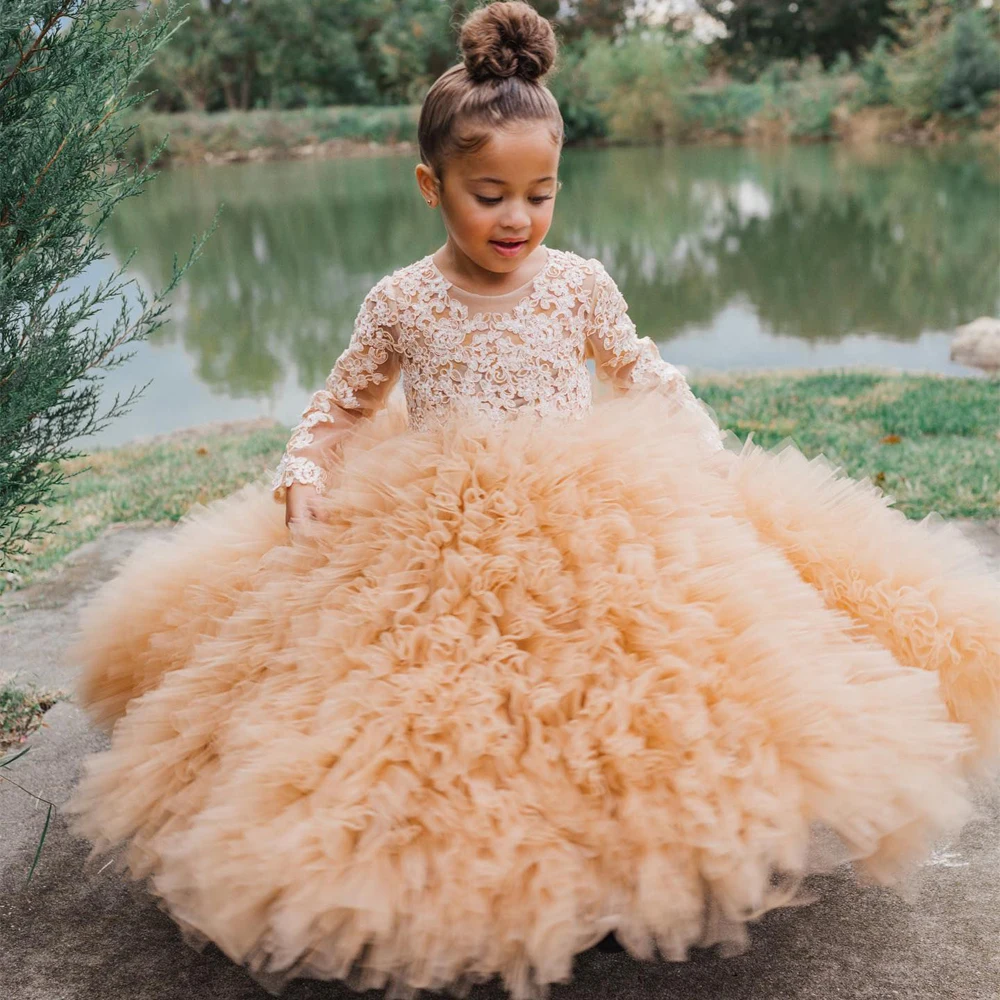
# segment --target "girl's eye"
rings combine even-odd
[[[499,203],[502,199],[499,197],[490,198],[483,196],[476,195],[477,200],[481,203],[488,205],[494,205]],[[539,196],[528,199],[537,205],[547,200],[550,200],[552,196]]]

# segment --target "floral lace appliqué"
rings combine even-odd
[[[316,443],[314,433],[338,434],[337,422],[350,423],[346,413],[365,414],[377,408],[401,374],[410,426],[421,429],[459,408],[500,422],[527,407],[540,416],[580,417],[592,406],[591,380],[585,361],[593,356],[598,375],[622,391],[652,388],[676,397],[681,405],[697,408],[706,422],[705,440],[721,448],[717,428],[693,396],[681,372],[663,360],[650,338],[638,338],[622,294],[599,261],[546,247],[546,263],[528,285],[526,293],[505,311],[491,311],[467,303],[428,256],[381,279],[366,296],[357,317],[350,345],[337,361],[323,387],[314,394],[292,434],[273,481],[276,499],[283,499],[286,486],[293,482],[309,482],[325,490],[323,470],[305,452]]]

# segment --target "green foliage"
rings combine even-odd
[[[119,16],[132,5],[126,0],[11,0],[0,7],[0,189],[0,567],[9,565],[30,539],[62,522],[42,521],[34,513],[64,481],[57,460],[80,453],[69,451],[70,442],[102,429],[107,421],[124,413],[137,394],[113,405],[100,421],[94,417],[99,403],[99,371],[112,369],[132,357],[115,352],[162,326],[163,301],[202,247],[196,242],[184,269],[175,267],[167,287],[149,302],[134,280],[122,281],[128,260],[93,287],[65,286],[108,255],[98,238],[119,202],[140,193],[150,174],[116,162],[131,133],[122,121],[139,98],[126,93],[151,56],[175,29],[176,8],[169,4],[163,17],[148,16],[132,26],[118,27]],[[100,322],[94,318],[119,299],[122,306],[114,323]],[[137,316],[129,312],[126,293],[134,286],[140,309]]]
[[[891,0],[798,0],[795,4],[784,0],[700,0],[701,6],[726,26],[727,35],[716,44],[726,55],[730,69],[743,79],[753,79],[775,60],[799,60],[812,56],[818,57],[825,67],[831,67],[843,53],[854,56],[869,48],[886,32]]]
[[[912,119],[924,119],[932,114],[936,106],[936,92],[946,70],[947,58],[944,42],[951,14],[949,5],[938,0],[897,0],[893,7],[896,13],[900,43],[888,68],[894,104],[901,106]]]
[[[21,745],[33,731],[38,728],[45,712],[56,703],[60,696],[58,692],[42,691],[32,685],[21,686],[11,677],[0,683],[0,751],[6,751],[11,747]]]
[[[923,120],[938,112],[961,116],[974,116],[982,110],[990,96],[1000,90],[1000,11],[978,9],[973,0],[894,0],[901,44],[889,66],[893,102],[904,108],[913,119]]]
[[[739,136],[761,129],[772,136],[828,138],[836,133],[837,108],[894,105],[916,121],[938,112],[967,116],[980,112],[996,90],[1000,65],[996,37],[997,12],[976,10],[976,0],[803,0],[791,5],[781,0],[704,0],[702,6],[728,24],[729,36],[709,46],[694,43],[683,27],[650,29],[640,16],[645,8],[620,0],[535,0],[536,9],[553,21],[562,44],[549,84],[562,109],[568,143],[602,138],[625,142],[691,138],[703,130]],[[135,92],[153,90],[152,110],[231,111],[412,106],[418,104],[434,79],[458,60],[457,27],[478,0],[231,0],[205,0],[191,7],[187,24],[136,80]],[[353,112],[340,116],[343,137],[380,141],[381,133],[403,137],[387,119]],[[297,143],[296,128],[272,123],[273,133],[260,144],[279,149]],[[220,120],[220,133],[233,126],[232,151],[243,149],[253,132]],[[700,86],[712,65],[713,86]],[[150,141],[142,135],[137,148],[148,150]],[[135,10],[121,16],[137,19]]]
[[[796,92],[797,100],[793,107],[789,132],[790,136],[805,138],[830,138],[834,133],[834,123],[833,114],[836,103],[836,91],[832,85],[825,85],[820,87]]]
[[[460,60],[457,42],[458,25],[479,0],[258,0],[204,0],[190,9],[189,24],[179,41],[159,55],[136,85],[143,91],[155,90],[154,107],[156,111],[281,109],[335,105],[397,105],[418,102],[436,77]],[[535,0],[534,7],[553,21],[562,41],[570,46],[586,35],[611,37],[624,23],[630,0],[579,0],[565,11],[558,0]]]
[[[197,504],[209,504],[233,493],[250,482],[266,479],[288,438],[288,429],[265,418],[253,421],[229,422],[223,427],[207,425],[144,441],[129,442],[112,449],[95,449],[88,457],[65,462],[65,471],[69,474],[66,493],[59,501],[59,509],[66,519],[65,527],[39,541],[18,566],[18,573],[6,582],[0,579],[0,590],[29,588],[73,551],[100,536],[112,523],[176,523]]]
[[[380,142],[416,140],[416,127],[419,108],[415,106],[377,108],[355,107],[332,109],[337,114],[330,116],[329,126],[319,131],[316,137],[321,141],[327,138],[346,138]]]
[[[155,110],[248,110],[254,108],[289,108],[335,104],[394,104],[410,102],[441,72],[458,59],[452,17],[467,5],[456,0],[340,0],[336,4],[315,0],[210,0],[191,9],[186,33],[154,61],[137,84],[142,90],[156,89]]]
[[[685,108],[693,128],[739,136],[745,135],[761,123],[774,123],[782,135],[820,140],[834,135],[834,113],[844,87],[844,61],[827,72],[816,57],[802,61],[782,60],[772,63],[756,82],[750,83],[731,82],[719,87],[691,90],[685,97]]]
[[[557,87],[556,96],[569,96],[576,135],[589,127],[593,135],[605,130],[619,140],[632,141],[660,140],[677,137],[685,131],[689,120],[686,105],[688,91],[705,77],[704,49],[666,31],[638,31],[625,34],[616,41],[590,38],[582,55],[572,61],[561,90]]]
[[[709,131],[738,136],[745,134],[749,121],[762,110],[766,100],[765,87],[757,83],[750,84],[735,82],[722,88],[702,89],[693,89],[687,94],[686,113],[692,124]]]
[[[826,72],[817,57],[811,57],[801,63],[797,79],[782,87],[772,98],[775,108],[783,114],[787,122],[788,135],[799,138],[822,139],[831,137],[834,133],[833,113],[839,98],[840,78],[843,68],[842,60]]]
[[[561,53],[559,63],[548,84],[551,91],[558,101],[564,122],[565,142],[570,143],[606,137],[609,130],[607,118],[600,105],[601,96],[596,93],[585,60],[587,49],[586,43],[566,46]],[[592,40],[588,36],[587,43]]]
[[[858,68],[861,84],[854,96],[854,107],[873,106],[882,106],[890,103],[893,95],[889,73],[890,61],[890,43],[883,36],[862,59]]]
[[[958,15],[953,22],[947,45],[950,52],[950,58],[937,95],[937,104],[940,110],[975,115],[983,109],[986,96],[1000,89],[1000,47],[983,11],[969,10]]]
[[[859,60],[856,72],[852,70],[851,45],[829,60],[824,71],[818,55],[793,59],[776,57],[787,50],[776,38],[752,48],[753,59],[732,54],[730,68],[738,72],[756,68],[755,90],[730,91],[734,85],[692,95],[690,106],[697,125],[739,135],[751,130],[754,121],[774,123],[790,137],[829,138],[836,134],[836,110],[841,104],[853,110],[868,106],[893,106],[902,109],[909,120],[919,123],[935,114],[971,118],[980,114],[1000,88],[1000,13],[978,8],[974,0],[892,0],[887,9],[894,17],[883,25],[884,30]],[[785,15],[765,3],[743,4],[737,22],[748,31],[759,14],[768,23],[783,22]],[[804,21],[808,21],[811,7],[800,5]],[[749,112],[760,97],[760,106]],[[863,17],[856,27],[863,29]]]
[[[812,57],[820,59],[832,77],[846,77],[851,70],[851,57],[858,57],[858,81],[850,100],[851,107],[897,105],[913,120],[921,121],[936,113],[970,117],[980,113],[1000,87],[1000,11],[984,8],[974,0],[867,0],[861,3],[845,0],[800,0],[795,5],[776,0],[707,0],[701,4],[726,24],[730,34],[716,45],[726,56],[729,71],[738,77],[758,82],[771,90],[774,98],[760,112],[766,117],[787,117],[790,135],[826,136],[833,133],[833,111],[841,95],[837,87],[784,88],[798,78],[793,67]]]
[[[842,51],[836,58],[829,67],[829,73],[833,76],[842,76],[852,71],[854,65],[854,61],[848,52]]]

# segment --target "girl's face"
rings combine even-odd
[[[475,279],[483,271],[502,275],[515,272],[543,240],[551,225],[558,182],[559,147],[543,123],[532,122],[498,131],[475,153],[448,160],[443,185],[439,184],[432,171],[422,163],[417,166],[417,179],[423,195],[432,205],[439,203],[457,266]]]

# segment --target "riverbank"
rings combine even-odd
[[[168,144],[157,163],[156,167],[200,163],[213,165],[249,161],[315,158],[337,158],[402,154],[417,155],[416,131],[419,108],[408,106],[396,108],[358,107],[339,107],[218,112],[143,113],[131,119],[136,129],[126,148],[127,157],[144,164],[163,136],[169,135]]]
[[[211,165],[291,159],[324,159],[394,155],[419,156],[416,135],[419,106],[395,107],[338,107],[220,112],[141,113],[131,121],[137,127],[125,150],[127,158],[144,164],[164,135],[170,139],[156,166],[207,164]],[[567,149],[674,143],[694,145],[761,145],[831,141],[857,145],[879,143],[933,147],[967,141],[993,154],[1000,140],[1000,106],[988,109],[974,127],[958,124],[941,115],[913,123],[901,109],[887,106],[850,109],[846,104],[809,104],[805,97],[778,106],[750,88],[747,95],[736,97],[721,91],[699,91],[699,117],[666,132],[661,129],[650,134],[605,135],[567,141]]]
[[[721,425],[768,448],[790,439],[809,457],[822,454],[856,478],[868,476],[896,500],[896,507],[915,520],[934,510],[946,518],[994,519],[1000,516],[1000,380],[855,369],[819,371],[705,372],[690,375],[692,390],[714,410]],[[46,512],[68,523],[54,533],[43,535],[0,581],[0,592],[25,588],[45,578],[68,555],[114,524],[140,526],[176,523],[194,503],[207,504],[274,470],[291,430],[278,422],[263,419],[209,424],[123,445],[64,463],[67,479],[60,497]]]

